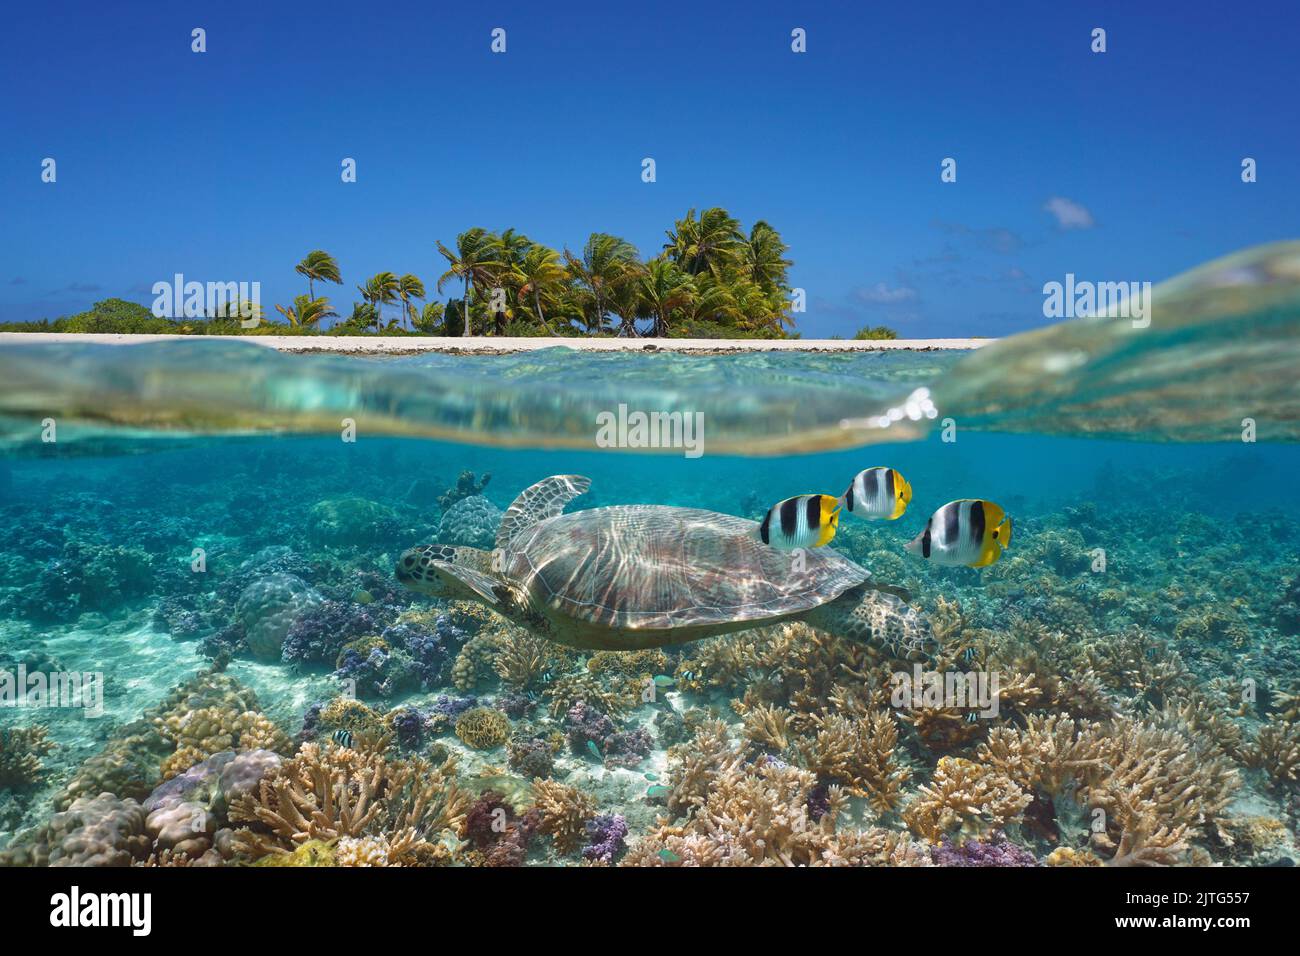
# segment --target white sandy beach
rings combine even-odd
[[[882,340],[794,339],[767,340],[737,339],[519,338],[474,337],[470,338],[427,337],[291,336],[210,336],[43,333],[0,333],[0,347],[51,342],[79,342],[118,345],[177,339],[186,340],[209,339],[250,342],[286,352],[321,352],[369,355],[405,355],[429,352],[484,354],[514,353],[560,346],[587,351],[665,351],[708,354],[760,351],[806,351],[810,352],[970,350],[991,343],[994,339],[910,339]]]

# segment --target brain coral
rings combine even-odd
[[[455,733],[464,743],[476,749],[491,749],[501,745],[507,740],[510,730],[510,721],[502,712],[486,707],[475,707],[462,714],[455,724]]]
[[[309,534],[314,542],[333,545],[381,543],[390,539],[399,527],[395,513],[385,505],[358,497],[321,500],[311,508],[308,519]]]
[[[322,599],[306,582],[294,575],[278,572],[257,579],[247,586],[241,594],[236,605],[236,613],[245,630],[245,639],[251,652],[259,659],[278,661],[281,656],[281,649],[290,627],[298,616],[320,604]]]
[[[503,513],[487,499],[479,495],[472,495],[459,501],[444,513],[440,525],[439,540],[444,543],[488,549],[492,547]]]
[[[143,860],[150,851],[151,841],[145,830],[145,811],[135,800],[119,798],[109,793],[102,793],[95,797],[78,797],[66,811],[53,814],[47,823],[0,854],[0,865],[99,866],[130,866],[134,861]]]

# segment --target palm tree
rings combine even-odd
[[[542,244],[533,243],[514,269],[520,284],[517,292],[521,297],[530,296],[538,319],[549,335],[555,334],[544,316],[541,303],[544,296],[549,298],[564,286],[567,278],[558,253]]]
[[[335,259],[324,250],[313,250],[294,268],[297,273],[308,278],[309,282],[309,298],[314,298],[313,280],[319,280],[341,284],[342,282],[338,265]]]
[[[405,274],[398,279],[397,294],[402,301],[404,318],[409,318],[413,329],[418,314],[415,308],[411,303],[411,299],[422,300],[426,297],[425,289],[420,279],[412,274]]]
[[[382,321],[382,306],[396,304],[400,287],[400,281],[394,273],[387,271],[377,273],[367,281],[365,286],[359,288],[363,295],[375,306],[380,320]]]
[[[418,318],[413,319],[413,325],[419,330],[428,334],[434,332],[444,321],[444,305],[439,302],[431,302],[424,306]]]
[[[728,285],[714,278],[708,272],[692,278],[693,296],[683,307],[684,314],[692,321],[707,321],[718,322],[734,319],[736,315],[735,301]]]
[[[379,327],[378,313],[375,307],[370,301],[363,303],[354,303],[352,312],[344,324],[350,327],[361,329],[366,329],[372,326]]]
[[[741,252],[747,277],[768,292],[777,291],[785,292],[787,286],[787,270],[793,263],[783,257],[788,248],[777,233],[767,222],[759,220],[752,228],[748,239],[743,245]]]
[[[637,248],[625,240],[609,234],[593,233],[584,247],[581,260],[565,249],[564,256],[570,276],[578,283],[580,289],[587,293],[593,310],[588,322],[589,330],[599,330],[605,327],[607,305],[616,285],[625,278],[627,265],[638,260]]]
[[[636,337],[640,334],[636,327],[636,320],[649,314],[641,292],[641,281],[646,269],[639,261],[635,260],[624,265],[622,273],[609,289],[609,299],[611,310],[619,317],[620,321],[616,334],[621,337]]]
[[[697,221],[694,208],[667,233],[668,241],[664,246],[679,267],[693,276],[707,271],[716,278],[723,278],[741,263],[741,249],[744,239],[738,222],[719,206],[704,210]]]
[[[494,281],[496,274],[501,268],[499,238],[478,226],[457,236],[457,247],[455,251],[449,249],[440,242],[437,244],[438,250],[449,263],[449,269],[440,276],[437,282],[437,290],[441,292],[445,283],[454,278],[460,278],[464,283],[465,291],[462,312],[464,319],[462,335],[466,337],[472,335],[470,309],[473,290],[476,285],[482,286]]]
[[[327,297],[314,298],[306,295],[296,296],[291,307],[276,305],[276,309],[287,318],[292,326],[299,327],[319,327],[319,323],[325,318],[337,317]]]
[[[660,337],[667,336],[670,314],[689,305],[695,300],[695,288],[690,278],[672,261],[661,256],[649,262],[638,279],[641,297],[646,311],[653,320],[650,335]]]

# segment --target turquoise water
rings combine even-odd
[[[9,864],[303,861],[489,865],[792,863],[1271,863],[1295,857],[1300,624],[1296,353],[1300,328],[1293,245],[1211,265],[1158,290],[1153,328],[1136,331],[1126,319],[1078,321],[969,353],[586,355],[559,349],[519,356],[374,359],[282,355],[245,343],[190,341],[145,346],[11,345],[1,347],[0,672],[102,674],[102,716],[77,706],[0,708],[0,846]],[[416,595],[394,579],[394,563],[405,548],[433,542],[490,548],[500,516],[522,489],[552,474],[587,475],[592,485],[567,511],[630,504],[678,505],[755,519],[790,494],[842,492],[856,472],[878,464],[899,470],[916,495],[898,522],[844,520],[831,548],[903,593],[945,640],[932,671],[999,675],[1004,699],[993,719],[953,701],[891,700],[892,679],[913,665],[797,621],[633,655],[598,654],[539,641],[477,604]],[[329,825],[288,839],[255,813],[256,787],[232,788],[220,770],[234,760],[255,783],[324,768],[331,787],[357,794],[376,767],[382,813],[350,833]],[[993,500],[1015,519],[1015,538],[988,569],[936,567],[902,549],[940,505],[957,497]],[[703,415],[702,454],[597,447],[597,416],[620,406]],[[1007,746],[1035,752],[1051,737],[1088,755],[1055,774],[1005,759]],[[769,818],[804,821],[755,842],[740,823],[757,807]],[[441,794],[415,822],[403,815],[411,779]],[[106,819],[119,824],[91,856],[70,836]],[[956,811],[946,791],[992,789],[1003,795]]]

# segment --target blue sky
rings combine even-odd
[[[791,3],[320,3],[12,3],[0,32],[0,318],[54,317],[113,295],[151,303],[150,286],[179,272],[199,281],[260,281],[266,307],[306,290],[292,266],[313,247],[338,257],[346,283],[327,292],[345,313],[363,279],[383,269],[420,274],[430,289],[443,268],[434,246],[472,225],[518,229],[551,246],[577,249],[592,230],[615,232],[652,254],[688,207],[724,206],[745,223],[768,219],[791,246],[792,282],[808,291],[804,335],[851,335],[859,326],[889,323],[906,336],[997,335],[1042,324],[1042,284],[1070,273],[1100,281],[1156,281],[1243,246],[1295,236],[1300,218],[1300,124],[1294,103],[1297,14],[1291,4],[1059,3],[937,4]],[[1090,30],[1106,28],[1108,53],[1090,53]],[[357,159],[358,183],[340,182],[342,157]],[[507,30],[507,54],[489,52],[492,28]],[[790,52],[792,28],[807,29],[808,53]],[[40,182],[42,158],[57,159],[58,183]],[[1240,161],[1257,159],[1259,182],[1241,183]],[[957,159],[957,183],[940,183],[942,158]],[[190,30],[206,28],[208,52],[190,52]],[[657,183],[641,182],[642,157],[656,159]]]

